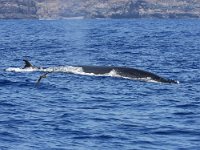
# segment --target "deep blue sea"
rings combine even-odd
[[[135,19],[125,20],[101,19],[97,20],[0,20],[0,150],[7,150],[120,150],[200,150],[200,20],[193,19],[183,20]],[[155,73],[168,78],[178,80],[180,84],[169,84],[145,82],[107,76],[95,76],[60,72],[48,75],[48,77],[42,80],[39,86],[34,86],[41,73],[37,71],[17,71],[13,72],[4,70],[10,68],[20,68],[24,66],[23,59],[28,59],[33,65],[38,66],[52,67],[84,65],[95,66],[121,66],[137,68]]]

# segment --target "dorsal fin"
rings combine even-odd
[[[23,69],[31,67],[33,67],[31,63],[27,60],[23,60],[25,63],[25,67],[24,65]]]

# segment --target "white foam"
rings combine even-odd
[[[81,67],[79,67],[65,66],[67,67],[63,66],[61,67],[57,67],[41,68],[24,68],[26,69],[20,68],[10,67],[6,69],[5,70],[5,71],[12,72],[33,72],[37,71],[44,72],[57,72],[70,73],[79,74],[83,73],[83,71]]]
[[[105,74],[105,75],[113,77],[122,77],[118,74],[117,73],[114,69],[112,70],[107,74]]]
[[[39,71],[48,72],[57,72],[70,73],[79,74],[83,72],[82,68],[80,67],[66,66],[62,66],[60,67],[51,67],[44,69],[39,69]]]
[[[159,81],[154,80],[150,77],[146,77],[148,78],[140,78],[137,80],[145,81],[146,82],[159,83]]]
[[[38,69],[36,68],[27,68],[25,69],[19,68],[10,67],[8,68],[4,71],[13,72],[31,72],[38,71]]]

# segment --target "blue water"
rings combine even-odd
[[[157,19],[109,20],[51,20],[47,21],[27,20],[0,20],[0,27],[0,146],[0,150],[28,150],[32,149],[43,150],[100,150],[104,149],[121,150],[149,150],[190,149],[195,150],[200,149],[200,61],[200,20],[161,20]],[[90,76],[74,74],[60,73],[51,74],[36,88],[35,83],[41,72],[9,72],[3,70],[12,67],[22,67],[24,58],[30,60],[34,65],[50,67],[55,66],[77,65],[120,66],[132,67],[150,71],[165,77],[178,80],[181,84],[171,84],[151,83],[104,76]]]

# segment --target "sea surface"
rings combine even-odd
[[[127,19],[115,20],[110,19],[84,20],[70,20],[0,20],[0,150],[108,150],[190,150],[200,150],[200,20],[196,19],[165,20],[155,19]],[[94,66],[120,66],[136,68],[152,72],[167,78],[178,80],[180,84],[170,84],[146,82],[109,76],[101,76],[81,74],[74,72],[60,72],[49,74],[47,78],[41,80],[40,84],[36,87],[36,82],[42,73],[38,71],[23,71],[19,69],[24,66],[23,59],[28,59],[34,66],[53,67],[85,65]],[[13,71],[9,71],[9,68],[19,68]]]

